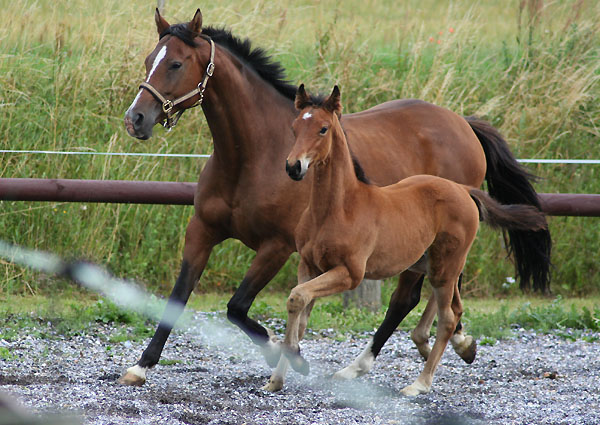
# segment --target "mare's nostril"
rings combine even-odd
[[[136,113],[134,116],[134,121],[133,119],[134,125],[137,129],[138,128],[143,124],[144,119],[144,115],[141,113]]]

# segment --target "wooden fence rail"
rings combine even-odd
[[[1,178],[0,183],[0,200],[28,201],[76,202],[115,203],[159,204],[193,205],[193,201],[196,183],[188,182],[101,180],[45,179],[10,178]],[[539,195],[543,210],[549,215],[560,216],[600,217],[600,194],[573,194],[557,193],[553,194],[541,193]]]

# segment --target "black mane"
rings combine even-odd
[[[204,27],[201,33],[211,38],[214,42],[227,49],[237,57],[245,62],[255,70],[262,78],[273,86],[277,91],[290,100],[294,100],[296,92],[296,86],[290,84],[285,75],[285,70],[279,62],[273,61],[264,49],[260,48],[253,48],[249,39],[242,39],[235,36],[228,30],[223,28],[208,27]],[[185,43],[193,47],[198,46],[195,38],[200,35],[189,29],[186,23],[172,25],[159,36],[161,38],[167,35],[172,35],[179,38]]]
[[[297,87],[289,82],[285,75],[285,70],[279,62],[274,61],[263,48],[253,48],[249,39],[242,39],[233,35],[230,31],[224,28],[209,27],[202,28],[202,34],[211,38],[214,42],[227,49],[254,69],[263,79],[269,83],[281,94],[292,101],[295,99]],[[160,34],[160,38],[169,35],[175,36],[191,47],[198,47],[196,39],[200,34],[191,31],[186,22],[172,25]],[[353,164],[356,176],[361,181],[368,184],[369,181],[357,159],[352,155]],[[310,95],[312,105],[321,107],[327,96],[321,94],[317,95]]]

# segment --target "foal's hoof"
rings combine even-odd
[[[141,368],[141,367],[137,365],[127,369],[125,374],[118,379],[118,383],[122,385],[131,386],[136,386],[141,387],[146,381],[145,368]]]
[[[420,346],[417,346],[418,351],[421,356],[425,361],[427,360],[430,353],[431,353],[431,349],[430,345],[426,343]]]
[[[272,376],[269,380],[269,382],[262,387],[261,388],[262,390],[270,392],[275,392],[280,391],[283,387],[283,380],[279,378],[275,378],[275,380]]]
[[[308,376],[310,372],[310,366],[309,362],[304,359],[299,353],[294,353],[286,350],[285,354],[289,361],[292,368],[297,372],[305,376]]]
[[[407,386],[400,391],[404,396],[414,397],[419,395],[428,393],[430,389],[423,385],[418,382],[414,382],[414,383],[408,386]]]
[[[465,339],[461,345],[460,349],[456,350],[457,354],[468,364],[471,364],[475,360],[477,351],[477,342],[472,336],[468,335]]]
[[[475,360],[477,351],[477,343],[475,339],[471,336],[467,336],[466,339],[466,343],[470,337],[471,341],[466,351],[462,354],[460,356],[467,364],[471,364]]]

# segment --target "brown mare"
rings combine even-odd
[[[151,137],[154,124],[165,122],[172,126],[178,114],[203,99],[201,105],[213,138],[213,153],[200,175],[195,198],[195,213],[187,227],[181,270],[169,299],[169,309],[182,311],[206,264],[213,247],[228,238],[236,238],[257,252],[250,267],[228,305],[228,317],[268,353],[272,351],[268,330],[246,315],[255,297],[275,275],[295,250],[294,229],[308,201],[310,181],[295,183],[288,178],[282,165],[294,142],[291,126],[297,112],[294,107],[295,87],[283,80],[284,70],[261,49],[252,49],[248,40],[240,40],[227,31],[203,26],[199,9],[189,23],[169,25],[158,12],[154,15],[160,40],[146,59],[146,80],[125,115],[125,127],[130,135],[143,140]],[[433,174],[478,188],[486,178],[491,195],[502,203],[524,203],[539,206],[536,193],[528,180],[530,176],[515,160],[506,143],[492,126],[475,118],[464,118],[446,109],[418,100],[394,100],[358,113],[344,115],[341,121],[351,148],[372,182],[378,185],[388,185],[410,175]],[[522,285],[526,285],[532,277],[534,289],[546,290],[548,281],[550,238],[548,232],[510,231],[510,239]],[[421,273],[405,272],[400,277],[402,283],[390,302],[390,316],[384,320],[379,331],[384,336],[392,333],[401,319],[418,303],[423,277]],[[125,384],[140,385],[144,383],[147,369],[157,364],[171,329],[167,323],[161,323],[138,362],[120,381]],[[276,364],[278,356],[267,359]],[[375,356],[381,347],[373,346]]]
[[[468,252],[475,238],[480,219],[495,227],[525,230],[540,230],[546,228],[544,214],[534,207],[526,205],[501,205],[481,191],[436,176],[426,175],[411,176],[397,183],[383,187],[367,184],[357,178],[353,161],[340,121],[342,109],[339,88],[335,86],[331,95],[319,104],[309,97],[301,84],[294,103],[300,114],[293,124],[296,141],[285,163],[289,176],[296,181],[302,180],[310,167],[314,168],[308,206],[302,215],[296,229],[296,245],[301,258],[298,270],[298,285],[292,290],[287,302],[288,318],[281,360],[265,388],[272,391],[281,389],[288,359],[295,370],[308,374],[308,363],[300,356],[298,344],[303,335],[314,301],[318,298],[356,288],[364,278],[379,279],[394,276],[407,269],[429,276],[437,306],[438,322],[436,339],[422,372],[415,382],[402,390],[403,394],[413,396],[430,391],[435,370],[462,314],[462,306],[458,285]],[[350,367],[334,376],[347,378]],[[372,364],[374,356],[362,359]]]

